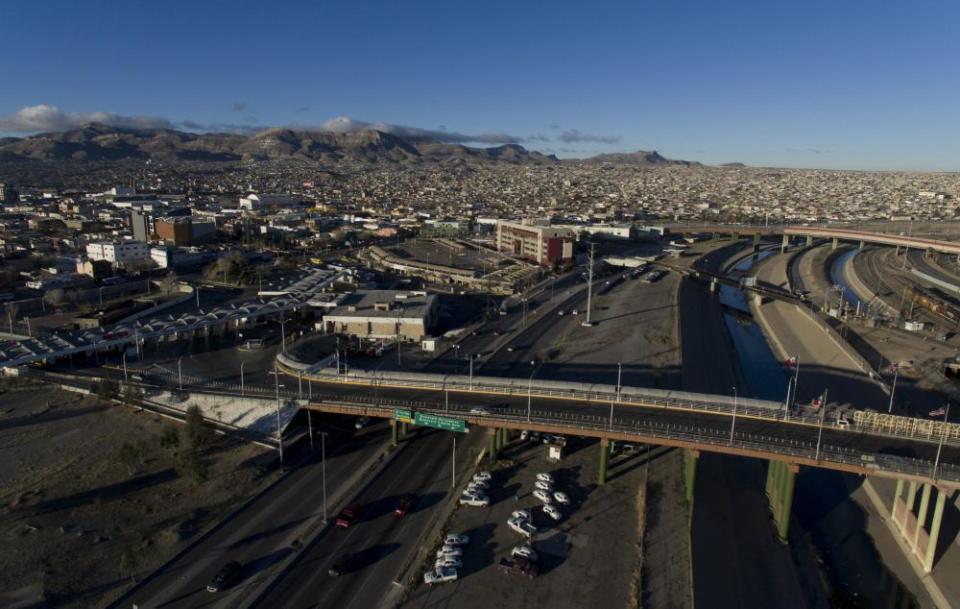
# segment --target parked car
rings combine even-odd
[[[535,489],[541,490],[545,491],[549,493],[553,491],[553,488],[551,483],[540,480],[537,480],[534,484]]]
[[[347,528],[358,522],[363,512],[363,507],[359,504],[352,504],[339,513],[335,521],[337,526],[343,528]]]
[[[538,489],[533,492],[533,496],[545,504],[549,504],[552,503],[552,498],[550,493],[540,489]]]
[[[492,476],[490,472],[486,471],[481,471],[475,473],[473,477],[474,480],[484,482],[488,482],[492,480]]]
[[[489,497],[484,495],[480,495],[465,493],[459,497],[459,504],[472,507],[487,507],[490,502]]]
[[[460,546],[444,545],[437,550],[436,556],[437,558],[446,557],[461,557],[463,554],[463,550]]]
[[[537,473],[536,476],[536,480],[551,484],[555,483],[552,475],[548,473]]]
[[[487,489],[490,486],[488,482],[474,478],[468,484],[468,486],[483,490]]]
[[[451,556],[443,556],[437,558],[434,564],[436,570],[453,568],[454,569],[458,569],[462,567],[462,562],[459,558]]]
[[[510,518],[507,522],[508,526],[513,530],[529,538],[536,534],[537,528],[527,520]]]
[[[560,510],[555,506],[551,504],[545,504],[542,508],[543,512],[555,521],[558,521],[562,519],[562,514]]]
[[[537,567],[535,563],[526,560],[522,558],[515,558],[511,559],[503,558],[499,561],[498,568],[502,571],[506,573],[526,576],[533,579],[537,574]]]
[[[534,562],[538,560],[538,555],[531,545],[527,544],[522,544],[514,547],[511,551],[511,556],[515,558],[523,558],[529,561]]]
[[[462,534],[447,534],[444,539],[444,545],[453,546],[458,546],[465,545],[469,543],[469,536]]]
[[[516,510],[511,513],[511,518],[521,520],[530,520],[531,516],[530,512],[526,510]]]
[[[339,576],[349,571],[352,560],[351,554],[344,554],[332,563],[331,567],[329,568],[328,573],[331,576]]]
[[[234,561],[229,561],[220,569],[207,586],[207,591],[213,593],[219,592],[231,586],[238,578],[242,567],[241,563]]]
[[[424,573],[424,584],[429,585],[453,581],[458,580],[458,573],[456,569],[450,568],[445,568],[441,569],[436,569]]]
[[[394,511],[395,516],[402,517],[409,513],[415,502],[415,499],[413,495],[402,495],[398,501]]]
[[[556,490],[553,494],[553,498],[556,503],[563,505],[567,505],[571,502],[569,496],[565,493]]]

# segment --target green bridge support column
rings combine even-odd
[[[408,433],[408,424],[405,422],[401,421],[400,424],[400,433],[401,437],[405,437]]]
[[[768,466],[766,492],[768,499],[772,516],[777,529],[778,537],[782,543],[787,543],[789,531],[789,525],[791,516],[796,474],[798,470],[798,466],[779,461],[770,461]]]
[[[491,466],[496,464],[498,457],[499,450],[498,449],[498,429],[492,428],[487,431],[490,439],[488,459]]]
[[[598,477],[598,484],[603,485],[607,482],[607,465],[609,449],[609,440],[605,439],[600,439],[600,459]]]
[[[755,252],[759,250],[759,248],[761,241],[761,237],[760,233],[754,233],[752,241],[753,249]]]
[[[789,245],[789,237],[786,233],[782,236],[781,249],[781,254],[785,252]]]
[[[924,484],[922,489],[920,507],[918,512],[916,525],[911,543],[911,547],[916,551],[919,540],[921,530],[924,526],[926,522],[932,485],[928,484]]]
[[[905,506],[903,520],[899,523],[901,535],[906,536],[906,528],[909,521],[909,516],[912,512],[915,504],[917,489],[917,481],[910,481],[909,486],[905,500]]]
[[[898,499],[902,496],[903,493],[904,483],[903,479],[897,479],[896,491],[893,499],[890,511],[891,516],[896,524],[899,526],[899,522],[896,516],[896,508]]]
[[[937,499],[927,543],[926,553],[923,562],[923,566],[926,573],[932,572],[938,543],[944,508],[947,493],[943,489],[937,488]]]
[[[396,420],[390,419],[391,435],[391,444],[394,448],[398,446],[398,426]]]
[[[699,450],[684,449],[683,454],[684,477],[687,505],[693,505],[696,477],[696,469],[699,457]]]
[[[808,247],[812,246],[813,242],[813,238],[811,234],[806,236],[806,240],[805,242],[807,247]]]
[[[740,236],[739,232],[733,232],[731,236],[733,241],[735,242],[740,240]]]
[[[832,244],[831,248],[832,250],[836,250],[838,246],[838,238],[834,237],[833,239],[832,237]]]
[[[859,248],[857,248],[861,250],[865,248],[865,243],[862,239],[859,243]]]

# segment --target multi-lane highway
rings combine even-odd
[[[362,519],[350,528],[327,527],[297,559],[272,590],[258,600],[256,606],[266,609],[281,607],[288,609],[362,609],[381,606],[411,554],[416,552],[421,538],[434,522],[437,511],[444,502],[451,500],[454,434],[422,428],[412,434],[412,442],[400,456],[357,497],[356,501],[366,507]],[[484,434],[477,432],[466,436],[458,434],[456,463],[459,476],[471,463],[469,457],[475,454]],[[348,572],[336,578],[328,574],[329,567],[344,554],[352,555]],[[393,512],[401,496],[414,495],[415,501],[407,516],[398,517]]]

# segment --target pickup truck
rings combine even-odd
[[[522,575],[531,578],[536,577],[538,572],[536,564],[528,560],[521,557],[516,557],[512,558],[501,558],[497,567],[502,571],[509,574]]]

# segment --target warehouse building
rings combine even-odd
[[[333,309],[323,315],[323,331],[347,334],[363,338],[378,339],[398,338],[402,341],[419,341],[427,335],[435,323],[437,308],[437,296],[420,291],[362,290],[345,295]]]

